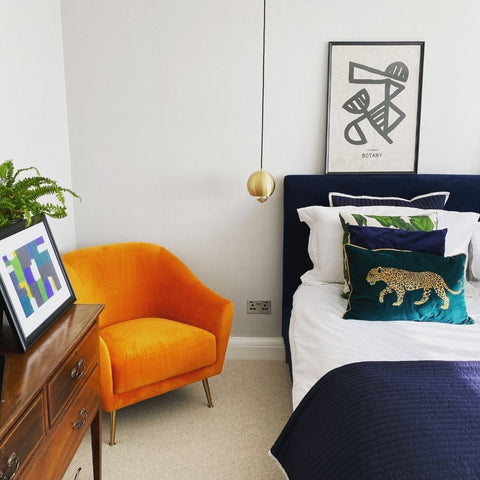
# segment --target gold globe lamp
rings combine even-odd
[[[257,197],[257,199],[260,203],[264,203],[273,193],[275,189],[275,183],[274,179],[271,174],[261,169],[251,174],[247,182],[247,188],[251,196]]]
[[[265,82],[265,53],[266,9],[266,0],[263,0],[263,21],[262,64],[262,76],[261,99],[261,131],[260,154],[260,170],[257,171],[251,174],[247,182],[247,188],[250,194],[251,195],[257,198],[260,203],[264,203],[273,193],[275,189],[275,181],[271,174],[263,170],[264,131],[264,116]]]

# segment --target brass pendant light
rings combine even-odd
[[[264,114],[265,80],[265,43],[266,38],[265,34],[266,18],[266,0],[264,0],[263,15],[263,42],[262,65],[262,83],[261,134],[260,168],[261,169],[251,174],[247,182],[247,188],[250,194],[251,195],[256,197],[259,202],[263,203],[273,194],[275,187],[275,181],[271,174],[263,170],[264,129]]]

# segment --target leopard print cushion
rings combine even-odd
[[[345,256],[351,284],[347,310],[343,317],[347,319],[372,320],[396,320],[427,321],[460,324],[474,323],[467,313],[464,295],[465,278],[464,273],[466,258],[465,254],[448,257],[444,257],[418,252],[410,252],[390,249],[370,250],[347,244],[345,248]]]

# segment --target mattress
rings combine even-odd
[[[471,325],[455,325],[443,323],[398,321],[378,321],[348,320],[341,318],[347,307],[347,301],[341,297],[343,285],[337,284],[301,284],[294,294],[289,336],[292,355],[292,373],[293,379],[292,400],[294,409],[314,384],[328,372],[338,367],[355,362],[372,361],[446,360],[461,361],[480,361],[480,282],[466,283],[465,296],[468,313],[475,323]]]

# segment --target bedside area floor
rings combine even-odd
[[[103,413],[103,480],[116,480],[127,478],[142,480],[282,480],[284,476],[280,469],[268,455],[268,451],[281,431],[292,411],[291,384],[287,364],[280,361],[248,360],[226,360],[222,374],[209,379],[214,408],[208,409],[201,381],[121,410],[117,414],[116,446],[108,446],[109,426],[109,415]],[[73,480],[79,469],[77,480],[93,480],[90,445],[90,435],[87,434],[63,479]]]

